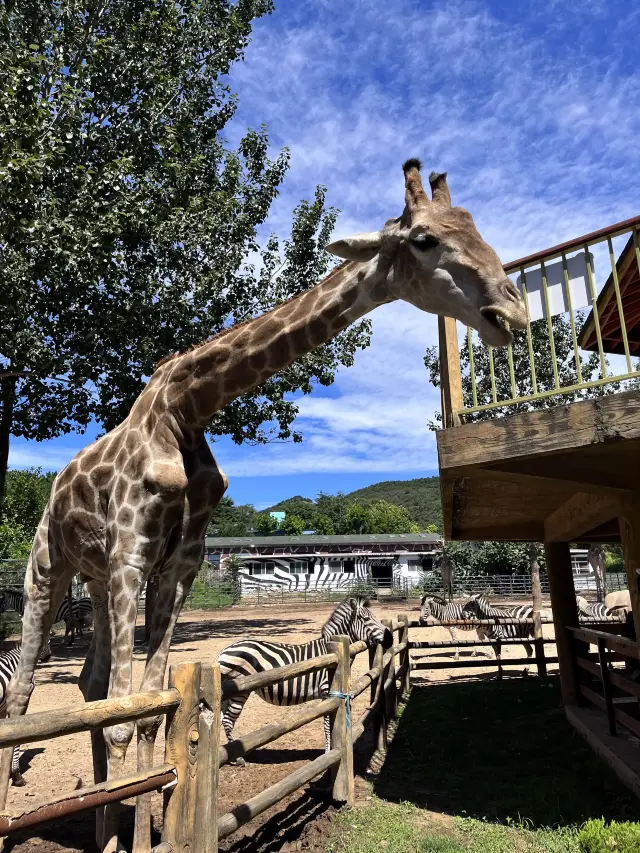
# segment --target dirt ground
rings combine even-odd
[[[191,660],[214,662],[218,653],[235,639],[267,637],[288,642],[305,642],[317,636],[332,609],[332,605],[298,608],[238,608],[209,612],[188,611],[182,614],[174,634],[169,665]],[[237,851],[281,851],[322,848],[321,840],[330,825],[333,808],[326,794],[326,783],[321,780],[273,808],[221,844],[221,849]],[[93,784],[89,736],[86,732],[31,745],[25,744],[20,763],[27,787],[10,788],[7,809],[14,812],[69,790]],[[322,753],[324,740],[321,719],[253,753],[245,768],[226,766],[221,769],[219,792],[219,814],[225,813]],[[60,635],[52,640],[53,658],[39,667],[29,713],[78,705],[82,700],[76,683],[90,639],[86,634],[70,649],[63,647]],[[93,837],[94,814],[90,812],[67,822],[13,836],[4,847],[17,853],[61,853],[65,850],[94,850]],[[270,706],[254,695],[250,698],[235,729],[239,736],[276,720],[290,711]],[[461,679],[493,677],[496,667],[416,670],[413,678],[420,684]],[[381,604],[372,607],[378,617],[393,617],[408,610],[412,619],[417,619],[417,603]],[[140,683],[146,654],[142,625],[138,626],[134,659],[134,685]],[[447,640],[451,638],[446,628],[411,629],[411,640]],[[414,652],[416,663],[429,656],[435,661],[453,660],[453,649],[440,649]],[[123,806],[123,840],[130,849],[129,836],[133,813],[133,802]],[[360,654],[353,663],[352,676],[357,679],[368,667],[367,654]],[[154,795],[155,843],[159,841],[161,801],[160,794]],[[367,707],[367,691],[353,702],[353,716],[356,720]],[[503,649],[503,661],[525,656],[521,645]],[[373,747],[364,742],[357,757],[363,771]],[[161,731],[156,746],[156,765],[163,761],[164,737]],[[135,737],[127,757],[127,772],[135,770]],[[493,660],[493,651],[485,646],[479,653]],[[519,675],[522,670],[507,667],[504,675]],[[463,639],[475,637],[475,632],[459,632]],[[461,660],[472,655],[470,648],[460,653]],[[545,626],[545,636],[553,636],[553,626]],[[547,646],[548,656],[555,652],[554,646]]]

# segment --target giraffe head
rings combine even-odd
[[[512,336],[503,321],[515,328],[525,328],[527,321],[526,307],[518,290],[508,278],[496,253],[481,237],[469,212],[462,208],[452,206],[445,173],[441,174],[432,173],[429,179],[432,196],[430,200],[422,186],[419,160],[411,159],[404,164],[406,208],[400,218],[388,220],[381,231],[363,234],[337,241],[327,247],[331,253],[351,261],[369,262],[379,255],[387,256],[391,268],[387,276],[388,300],[402,299],[427,312],[452,317],[476,329],[484,343],[491,346],[505,346],[511,342]]]

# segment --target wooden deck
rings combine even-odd
[[[571,724],[593,749],[614,771],[624,784],[625,784],[640,798],[640,741],[630,733],[622,731],[613,737],[609,732],[606,715],[597,709],[577,706],[565,706],[566,717]]]
[[[619,521],[620,508],[638,490],[640,481],[640,390],[557,406],[553,408],[458,426],[437,432],[445,537],[452,540],[567,541],[620,541]]]

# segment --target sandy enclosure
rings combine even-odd
[[[295,609],[276,607],[226,609],[212,612],[184,611],[176,628],[169,660],[169,665],[192,660],[214,662],[218,653],[231,642],[243,638],[266,638],[296,643],[305,642],[318,636],[333,607],[328,605]],[[23,788],[9,788],[8,810],[18,810],[67,790],[93,783],[89,733],[83,733],[25,746],[20,765],[27,785]],[[322,753],[324,740],[321,719],[252,754],[245,768],[228,767],[221,768],[219,808],[224,813]],[[60,634],[52,640],[53,656],[49,662],[39,665],[36,672],[36,686],[28,712],[76,706],[82,701],[77,682],[89,641],[87,634],[68,649],[63,647]],[[296,710],[274,708],[253,695],[249,700],[235,729],[239,735],[256,729]],[[72,830],[62,846],[41,830],[29,833],[30,839],[16,838],[15,851],[34,850],[88,849],[86,841]],[[496,667],[487,667],[415,671],[417,683],[444,681],[452,679],[487,677],[496,672]],[[408,611],[412,619],[418,619],[417,604],[383,604],[373,605],[373,610],[380,619]],[[143,630],[140,624],[136,633],[137,644],[134,655],[134,683],[137,687],[142,676],[146,651],[142,644]],[[451,636],[446,628],[411,629],[410,638],[417,640],[448,640]],[[414,653],[416,661],[428,656],[440,661],[453,659],[453,649],[438,649]],[[354,680],[368,669],[368,658],[365,652],[355,659],[352,673]],[[356,720],[368,706],[368,695],[366,691],[353,702],[353,715]],[[503,648],[503,659],[524,657],[524,649],[518,645]],[[163,762],[164,735],[162,730],[157,740],[155,764]],[[135,770],[135,735],[127,757],[127,770]],[[154,795],[156,822],[158,826],[161,809],[160,795]],[[458,632],[461,639],[475,638],[475,632]],[[485,646],[479,653],[493,659],[493,651]],[[506,667],[505,674],[517,675],[520,670]],[[545,626],[545,636],[553,636],[553,626]],[[463,649],[461,659],[472,655],[472,649]],[[556,652],[553,645],[546,647],[548,656]],[[86,830],[86,819],[77,825]],[[277,807],[260,820],[261,825]],[[88,812],[88,820],[93,823],[93,814]],[[225,845],[232,846],[233,837]]]

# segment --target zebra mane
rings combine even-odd
[[[371,605],[369,599],[363,596],[352,596],[339,603],[322,627],[321,635],[325,640],[336,632],[332,630],[330,634],[330,629],[334,629],[337,623],[350,623],[353,617],[353,613],[362,607],[368,608]]]

